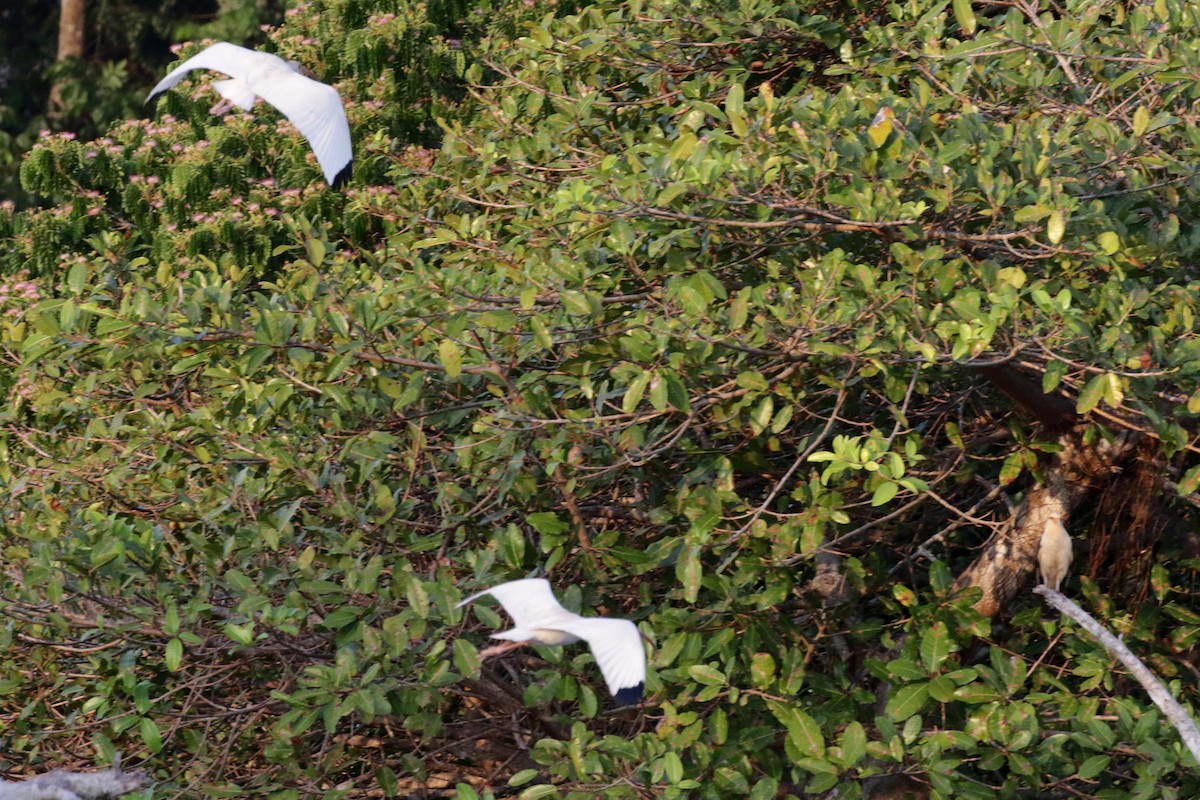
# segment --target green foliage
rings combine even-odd
[[[858,779],[897,769],[923,770],[939,797],[1020,797],[1032,790],[1097,797],[1194,796],[1198,786],[1174,734],[1093,643],[1020,600],[1010,626],[995,632],[951,580],[984,537],[975,520],[1008,512],[989,487],[1019,485],[1049,449],[1003,399],[981,391],[974,366],[1007,359],[1076,394],[1080,410],[1119,410],[1158,438],[1161,456],[1188,468],[1200,351],[1196,347],[1194,45],[1188,9],[1091,3],[1067,17],[985,14],[965,3],[823,4],[616,2],[570,7],[491,4],[482,23],[456,7],[339,0],[297,7],[270,36],[276,50],[311,65],[343,92],[356,143],[355,178],[345,194],[328,191],[305,142],[268,111],[211,118],[208,88],[169,92],[154,119],[124,121],[93,141],[55,135],[30,151],[20,175],[45,210],[0,209],[5,404],[0,409],[0,492],[6,511],[0,711],[11,753],[65,749],[59,731],[78,732],[75,748],[145,758],[157,779],[186,792],[361,796],[455,783],[457,796],[588,797],[770,797],[858,790]],[[511,673],[481,664],[477,647],[501,618],[483,605],[472,623],[453,605],[470,589],[537,572],[548,572],[569,607],[632,617],[651,641],[646,713],[604,713],[605,691],[586,648],[540,649]],[[1193,562],[1162,559],[1140,601],[1118,583],[1085,586],[1087,602],[1195,704],[1186,664],[1200,632]],[[844,582],[821,588],[831,556]]]
[[[0,102],[0,195],[24,206],[35,204],[39,198],[23,191],[16,177],[21,156],[50,131],[69,133],[81,139],[92,139],[104,133],[114,122],[146,114],[142,104],[148,91],[171,58],[168,46],[178,41],[208,37],[250,43],[260,36],[260,25],[282,13],[277,0],[222,0],[210,9],[193,2],[85,3],[84,58],[56,61],[58,16],[47,12],[47,4],[30,0],[13,0],[0,9],[0,67],[4,90]]]

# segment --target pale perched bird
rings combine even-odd
[[[300,73],[300,66],[272,54],[249,49],[219,41],[185,61],[165,76],[150,92],[147,103],[174,86],[192,69],[210,69],[229,75],[231,79],[214,81],[213,86],[225,100],[247,111],[252,108],[256,97],[261,97],[282,112],[307,139],[330,186],[336,188],[347,181],[351,174],[352,152],[350,132],[340,97],[335,89]]]
[[[635,624],[629,620],[600,617],[583,617],[567,610],[558,603],[546,579],[524,579],[503,583],[470,596],[459,603],[458,608],[488,593],[498,600],[513,621],[513,629],[492,634],[490,638],[511,640],[509,644],[486,649],[478,654],[483,658],[509,651],[526,642],[543,645],[564,645],[582,640],[588,643],[610,692],[621,706],[636,703],[642,695],[646,672],[646,658],[641,636]]]
[[[1040,572],[1043,584],[1056,591],[1067,574],[1073,558],[1073,549],[1072,542],[1058,515],[1053,515],[1048,519],[1041,537],[1038,558]]]

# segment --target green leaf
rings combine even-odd
[[[1120,249],[1121,245],[1120,238],[1115,232],[1110,231],[1106,231],[1097,236],[1097,241],[1103,253],[1107,255],[1113,255]]]
[[[1020,208],[1014,214],[1014,221],[1018,223],[1024,223],[1037,221],[1042,219],[1051,215],[1052,210],[1042,205],[1038,204]]]
[[[937,620],[923,632],[920,649],[921,657],[927,669],[933,672],[939,669],[952,650],[952,643],[946,623]]]
[[[183,648],[181,639],[173,638],[168,641],[165,649],[164,658],[165,665],[170,672],[176,672],[180,669],[182,662]]]
[[[776,670],[775,659],[768,653],[760,652],[754,654],[751,659],[751,681],[756,688],[763,690],[767,689],[774,679]]]
[[[973,36],[976,29],[976,19],[973,12],[971,0],[953,0],[953,12],[960,29],[965,36]]]
[[[1101,774],[1110,764],[1112,760],[1111,756],[1105,755],[1096,755],[1088,758],[1079,765],[1076,777],[1081,780],[1089,780]]]
[[[398,778],[394,770],[385,766],[380,766],[375,769],[376,780],[384,797],[391,798],[398,796],[400,791]]]
[[[809,757],[819,759],[825,756],[825,741],[819,725],[805,712],[792,703],[785,703],[774,700],[767,700],[768,707],[777,720],[784,725],[788,732],[788,738],[797,752]]]
[[[319,267],[323,264],[328,253],[328,245],[319,239],[309,238],[305,240],[304,244],[310,263],[313,267]]]
[[[528,783],[543,773],[538,769],[525,769],[517,772],[510,777],[508,781],[508,786],[521,786]]]
[[[743,85],[739,83],[732,83],[727,91],[725,101],[725,108],[727,113],[739,115],[743,113],[744,89]]]
[[[690,130],[684,129],[679,135],[667,154],[670,161],[677,164],[686,161],[695,154],[699,142],[695,134]]]
[[[1178,485],[1177,493],[1181,497],[1187,497],[1200,489],[1200,465],[1196,465],[1188,469],[1184,474]]]
[[[669,751],[663,755],[662,760],[664,771],[667,781],[671,784],[678,784],[683,778],[684,771],[682,762],[679,757],[675,752]]]
[[[1058,244],[1062,239],[1065,232],[1066,217],[1061,210],[1054,210],[1049,216],[1046,227],[1048,241],[1052,244]]]
[[[691,678],[701,684],[711,686],[720,686],[726,684],[727,678],[723,672],[707,665],[699,664],[688,667],[688,673]]]
[[[897,494],[901,486],[895,481],[888,480],[881,483],[876,487],[871,500],[871,506],[876,507],[884,505],[891,501]]]
[[[1109,385],[1106,374],[1100,374],[1091,378],[1080,393],[1076,403],[1076,413],[1085,414],[1096,408],[1104,397]]]
[[[684,600],[688,603],[695,603],[698,596],[702,572],[702,567],[699,555],[699,547],[694,544],[687,544],[682,548],[676,563],[676,577],[683,589]]]
[[[440,341],[438,348],[440,362],[445,369],[448,377],[452,379],[458,378],[462,370],[462,352],[458,344],[453,339],[445,338]]]
[[[1150,123],[1150,113],[1146,106],[1139,105],[1134,112],[1131,132],[1134,138],[1141,138],[1146,132]]]
[[[842,753],[842,766],[846,768],[854,767],[865,758],[867,751],[867,737],[863,725],[857,721],[853,721],[846,726],[841,735],[839,742]]]
[[[146,747],[151,753],[156,754],[162,750],[162,738],[160,729],[154,721],[147,717],[140,717],[138,724],[139,736]]]
[[[731,129],[735,136],[744,137],[748,134],[748,127],[745,120],[744,109],[744,86],[739,83],[733,83],[726,94],[725,105],[725,111],[729,121]]]
[[[646,371],[641,371],[628,385],[625,393],[622,399],[622,411],[627,414],[633,412],[641,402],[653,373]]]
[[[955,692],[957,688],[953,680],[945,675],[940,675],[929,681],[929,696],[936,701],[942,703],[951,703],[955,698]]]
[[[223,631],[228,638],[240,645],[247,646],[253,643],[254,639],[254,623],[251,621],[241,625],[230,623],[226,623],[223,627]]]
[[[921,711],[929,698],[928,685],[922,682],[902,686],[894,690],[885,707],[885,712],[888,718],[896,722],[902,722]]]
[[[474,645],[462,638],[456,638],[453,644],[453,655],[455,667],[462,674],[468,676],[474,676],[478,675],[482,662]]]
[[[882,147],[890,135],[893,129],[894,112],[890,106],[884,106],[879,110],[868,128],[868,137],[876,148]]]
[[[756,782],[749,795],[749,800],[775,800],[779,793],[779,781],[772,777],[765,777]]]
[[[1103,398],[1106,404],[1113,408],[1118,408],[1123,404],[1124,398],[1124,390],[1121,377],[1114,373],[1106,373],[1104,376],[1105,381]]]

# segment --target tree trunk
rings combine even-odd
[[[1046,467],[1044,483],[1032,489],[1006,529],[992,539],[977,558],[956,580],[957,588],[979,586],[984,593],[973,607],[988,618],[1003,610],[1018,592],[1032,585],[1041,537],[1049,517],[1056,516],[1066,523],[1074,509],[1103,477],[1120,471],[1122,463],[1135,453],[1140,437],[1133,432],[1122,432],[1093,444],[1086,443],[1080,432],[1073,432],[1059,437],[1061,448]]]
[[[57,61],[61,62],[70,58],[82,58],[84,54],[85,34],[85,0],[60,0],[60,15],[58,37]],[[49,116],[53,119],[60,118],[63,112],[62,87],[61,81],[56,81],[50,91],[48,109]]]
[[[81,58],[84,53],[84,41],[85,7],[84,0],[61,0],[61,10],[59,27],[57,60],[61,61],[71,57]]]

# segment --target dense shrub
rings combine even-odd
[[[436,33],[419,5],[334,0],[298,7],[269,38],[343,91],[356,142],[355,179],[344,194],[329,192],[304,141],[269,109],[217,119],[182,84],[153,120],[129,120],[94,142],[58,136],[35,147],[21,167],[26,187],[51,203],[39,212],[0,211],[6,296],[0,481],[6,512],[2,701],[9,758],[124,751],[143,760],[169,791],[343,797],[440,789],[451,795],[737,797],[859,792],[858,778],[902,769],[923,773],[939,797],[1014,797],[1032,789],[1092,797],[1193,796],[1198,788],[1174,734],[1093,642],[1053,620],[1022,590],[997,630],[953,578],[1047,470],[1060,442],[981,376],[1001,363],[1070,398],[1089,442],[1144,436],[1144,459],[1191,496],[1196,401],[1194,34],[1189,9],[1090,3],[1060,15],[1009,8],[985,17],[967,3],[825,4],[606,2],[576,7],[516,4],[462,11],[465,41]],[[1182,530],[1191,516],[1143,487],[1115,486],[1121,513],[1089,515],[1082,500],[1071,528],[1095,545],[1068,585],[1193,702],[1189,666],[1200,627],[1186,536],[1142,539],[1146,555],[1112,544],[1115,525]],[[634,618],[651,641],[647,708],[612,714],[587,649],[549,650],[481,667],[477,647],[500,619],[484,605],[466,615],[452,607],[466,591],[529,574],[548,574],[568,606]],[[423,139],[404,66],[420,62],[442,129]]]

